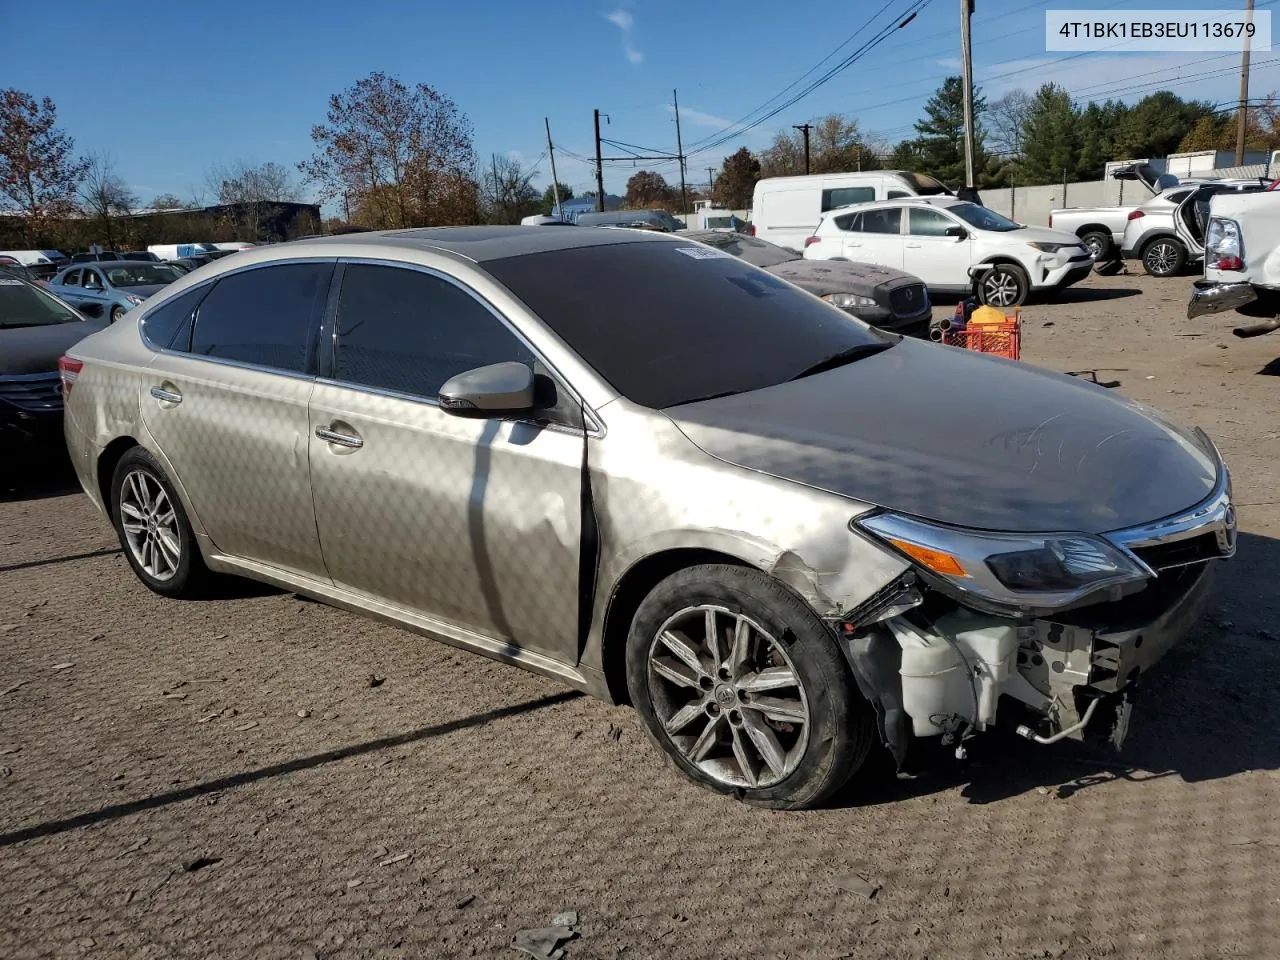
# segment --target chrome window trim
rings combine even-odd
[[[556,366],[495,306],[475,290],[457,278],[439,269],[417,263],[374,257],[339,257],[339,265],[363,265],[389,267],[422,273],[450,284],[473,299],[486,310],[549,371],[555,380],[577,403],[585,417],[585,432],[588,436],[603,437],[606,429],[605,424],[593,408],[585,403],[580,392],[574,388]],[[340,387],[438,406],[438,399],[340,380],[336,378],[319,378],[319,382]],[[331,345],[335,359],[337,354],[338,314],[335,310],[331,332]],[[550,427],[558,427],[575,432],[574,428],[553,424],[544,424]]]
[[[270,375],[286,377],[293,380],[312,382],[318,382],[319,378],[312,374],[245,362],[226,358],[214,357],[165,348],[154,351],[158,354],[178,357]]]

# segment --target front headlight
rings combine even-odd
[[[875,307],[877,304],[875,298],[847,293],[834,293],[823,296],[822,299],[841,309],[850,310],[860,307]]]
[[[856,520],[855,524],[923,568],[961,590],[1001,606],[1022,609],[1053,609],[1074,605],[1090,595],[1153,577],[1152,571],[1126,553],[1100,538],[1079,534],[1003,534],[949,527],[893,513],[881,513]]]
[[[125,300],[132,305],[138,305],[142,303],[144,298],[130,294],[125,296]]]
[[[1028,246],[1039,251],[1049,253],[1055,253],[1073,246],[1077,246],[1079,244],[1031,241],[1028,241]]]

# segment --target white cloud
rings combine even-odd
[[[943,58],[934,60],[936,64],[945,68],[956,70],[962,69],[963,64],[961,60],[957,58]]]
[[[638,65],[644,61],[644,54],[631,44],[631,34],[634,23],[633,15],[621,6],[608,13],[604,14],[604,18],[619,28],[623,36],[623,51],[626,58],[632,65]]]
[[[689,107],[683,107],[680,112],[682,122],[691,123],[696,126],[702,126],[719,130],[733,126],[733,121]],[[665,108],[668,112],[674,113],[674,106],[666,103]]]

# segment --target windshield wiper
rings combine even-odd
[[[877,342],[857,345],[850,347],[813,364],[790,378],[791,382],[848,364],[891,348],[895,344],[891,342]]]

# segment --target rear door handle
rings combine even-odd
[[[316,427],[315,432],[316,437],[329,443],[354,449],[358,449],[363,446],[363,440],[358,436],[340,433],[325,427]]]
[[[182,395],[178,392],[166,389],[160,386],[152,386],[150,389],[150,395],[157,400],[168,403],[177,404],[183,400]]]
[[[920,248],[922,245],[918,242],[907,242],[904,247],[911,248]]]

